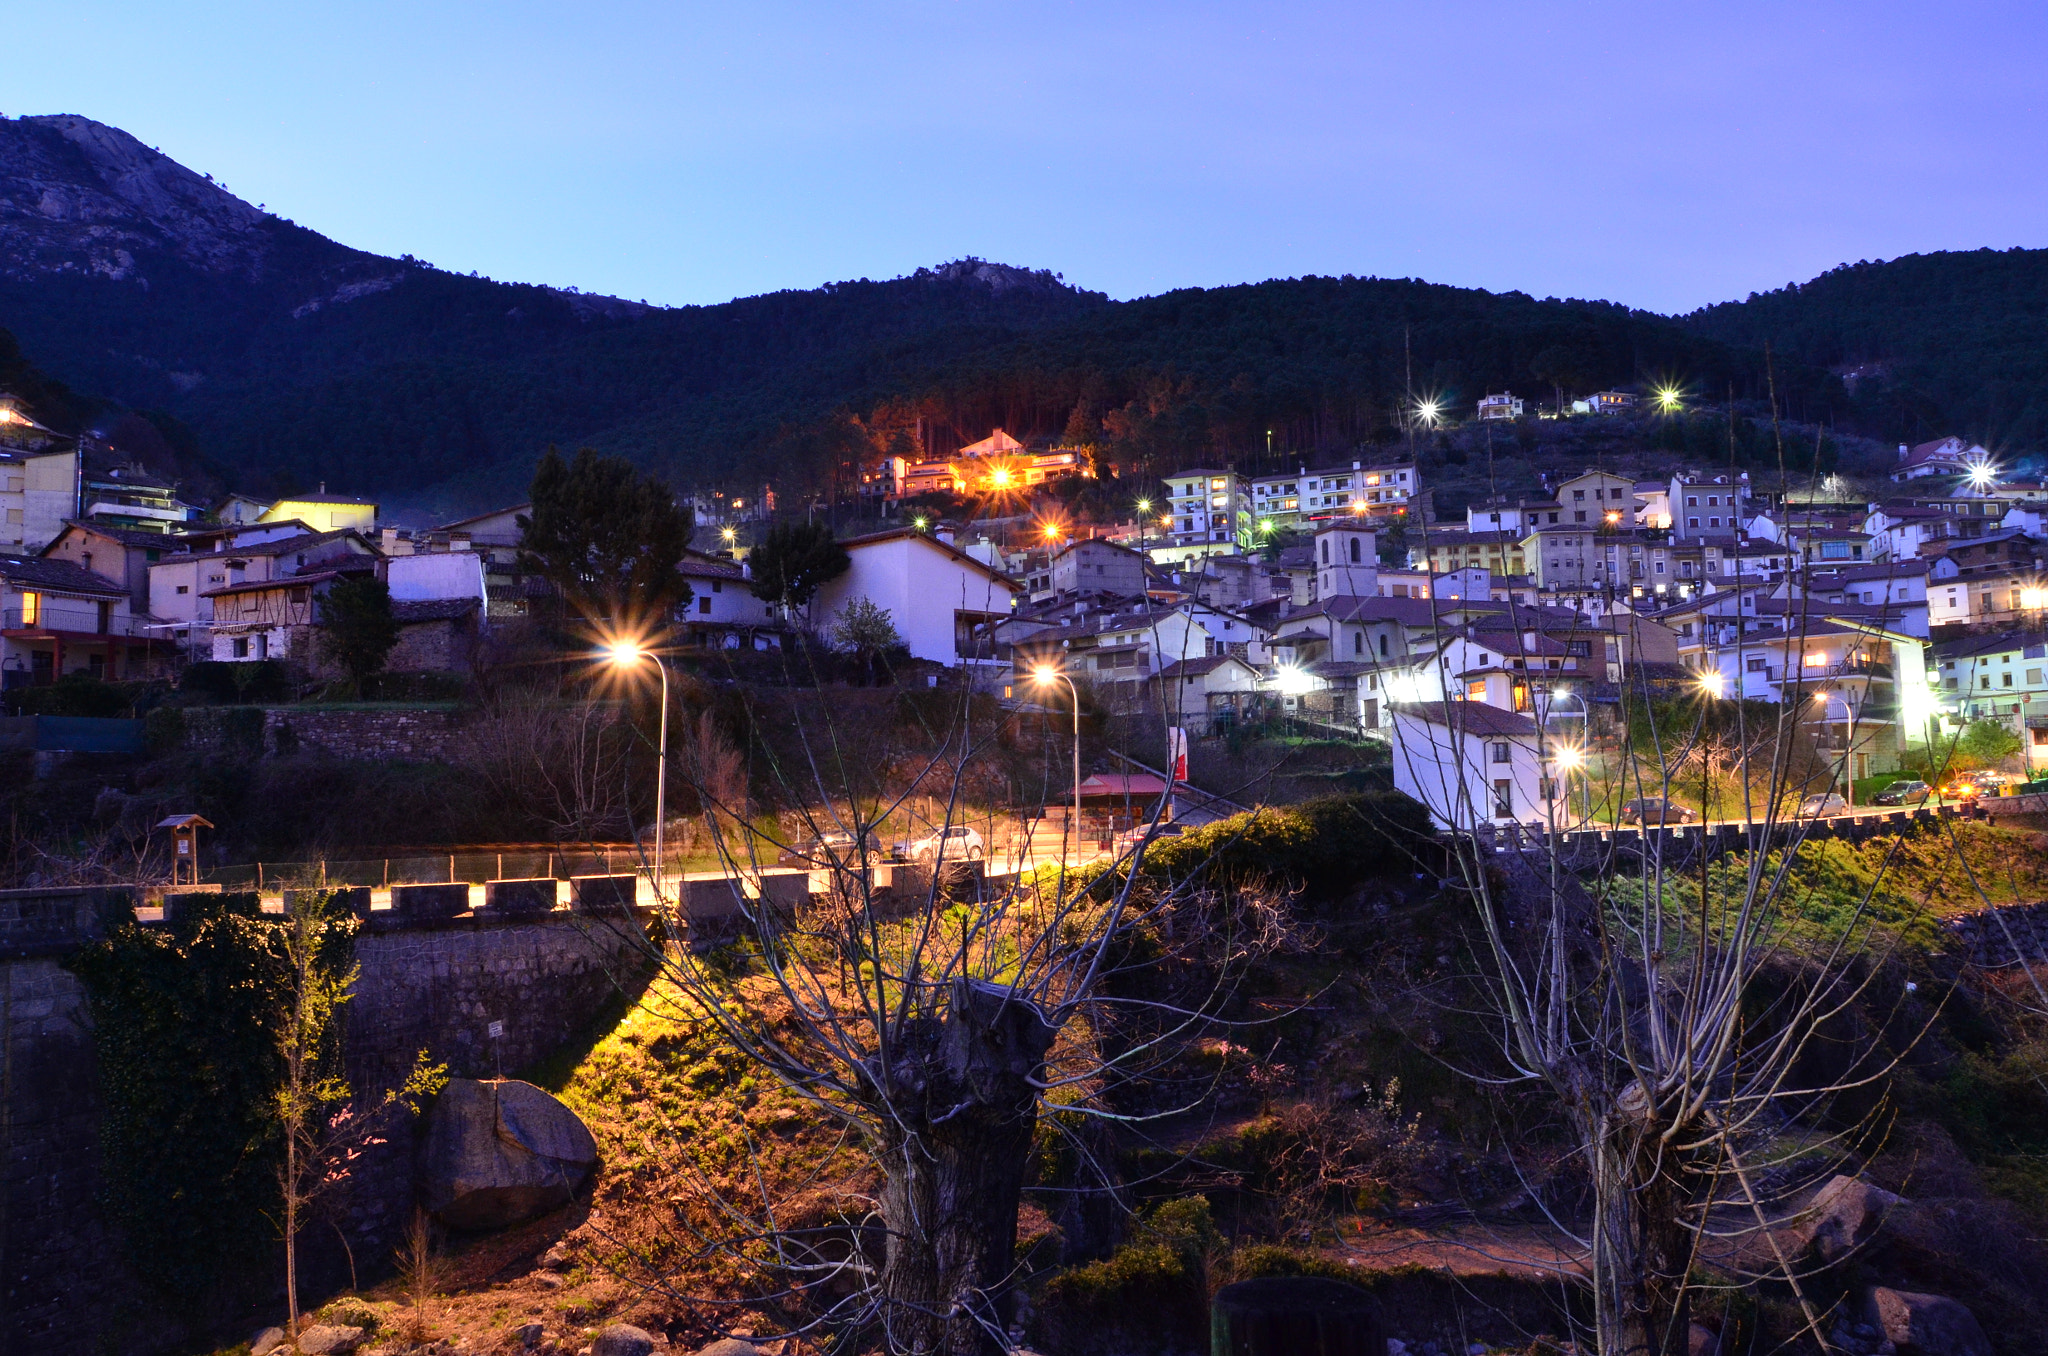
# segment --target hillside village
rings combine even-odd
[[[2048,486],[2006,476],[1987,450],[1956,437],[1901,448],[1883,487],[1869,500],[1759,494],[1747,473],[1677,466],[1652,478],[1595,468],[1546,476],[1542,494],[1472,502],[1461,517],[1432,517],[1432,494],[1416,461],[1351,458],[1247,475],[1222,464],[1168,472],[1124,505],[1083,446],[1027,445],[999,429],[943,460],[888,456],[864,468],[858,493],[878,526],[843,539],[851,567],[799,610],[754,588],[747,554],[776,511],[772,485],[753,500],[707,493],[689,500],[698,544],[677,565],[689,598],[662,625],[677,653],[781,652],[803,632],[823,638],[858,599],[883,609],[907,657],[1019,703],[1038,700],[1048,666],[1079,683],[1106,711],[1153,712],[1200,740],[1278,717],[1334,735],[1402,745],[1397,770],[1452,762],[1431,712],[1484,703],[1515,748],[1511,792],[1486,790],[1496,819],[1539,824],[1549,811],[1529,790],[1554,779],[1531,762],[1538,727],[1571,729],[1582,746],[1626,681],[1800,707],[1818,747],[1839,753],[1846,784],[1898,773],[1909,752],[1982,719],[2002,723],[2021,743],[2020,772],[2048,760],[2048,660],[2048,587],[2040,575]],[[55,434],[12,397],[0,398],[6,542],[0,681],[10,702],[72,674],[106,681],[171,680],[189,664],[285,663],[305,681],[340,677],[313,642],[324,592],[350,577],[384,581],[400,631],[387,670],[462,677],[551,590],[521,555],[521,504],[422,530],[390,524],[369,499],[315,492],[264,503],[236,493],[202,507],[106,446]],[[1631,409],[1637,397],[1617,390],[1577,402],[1580,418]],[[1474,411],[1480,423],[1518,417],[1511,398],[1486,396]],[[1122,509],[1091,522],[1074,491]],[[1410,775],[1401,788],[1450,813]]]

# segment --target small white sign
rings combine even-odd
[[[493,1039],[501,1038],[503,1034],[503,1023],[498,1021],[494,1021],[488,1024],[488,1036]]]

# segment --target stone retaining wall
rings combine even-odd
[[[206,752],[273,756],[312,751],[356,761],[448,761],[462,740],[466,724],[463,711],[430,708],[374,710],[323,710],[315,708],[197,707],[182,710],[186,746]]]
[[[0,1273],[0,1356],[96,1356],[103,1348],[147,1352],[151,1343],[106,1327],[137,1298],[122,1277],[121,1248],[99,1217],[101,1100],[85,989],[62,964],[64,955],[133,914],[134,893],[118,889],[0,891]],[[417,923],[380,910],[356,941],[360,976],[348,1013],[345,1044],[350,1082],[361,1105],[400,1082],[421,1050],[455,1077],[486,1077],[530,1066],[586,1032],[644,976],[634,917],[592,918],[561,911],[515,920],[477,914]],[[406,1118],[356,1164],[352,1181],[333,1202],[357,1266],[365,1277],[382,1272],[411,1215],[416,1125]],[[347,1282],[347,1261],[330,1228],[309,1229],[302,1258],[310,1287]],[[174,1333],[176,1325],[145,1323],[140,1332]]]

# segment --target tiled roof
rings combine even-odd
[[[1538,728],[1533,720],[1518,713],[1474,701],[1453,700],[1419,703],[1394,703],[1390,707],[1391,712],[1477,735],[1535,735]]]
[[[126,589],[69,561],[15,555],[0,555],[0,579],[34,589],[44,589],[109,597],[126,597]]]
[[[473,597],[462,598],[396,601],[392,605],[392,612],[395,620],[403,624],[455,619],[476,611],[480,606],[480,599]]]

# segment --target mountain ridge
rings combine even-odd
[[[1788,314],[1757,328],[1777,293],[1673,318],[1604,301],[1542,299],[1403,279],[1305,276],[1114,302],[1051,273],[967,258],[891,280],[848,280],[707,305],[665,308],[562,289],[467,276],[353,249],[251,205],[123,132],[74,114],[0,120],[0,321],[45,371],[74,388],[189,424],[215,464],[259,493],[318,482],[446,512],[514,497],[546,444],[589,445],[622,453],[685,484],[774,477],[823,483],[846,457],[915,426],[937,453],[1001,424],[1015,432],[1074,435],[1129,463],[1158,469],[1179,455],[1321,454],[1387,437],[1411,388],[1463,403],[1494,389],[1547,398],[1555,390],[1674,380],[1760,402],[1774,388],[1788,414],[1917,439],[1939,433],[1962,400],[1903,354],[1879,381],[1832,371],[1822,330]],[[2001,426],[1972,435],[2041,438],[2048,413],[2017,397],[1972,412]]]

